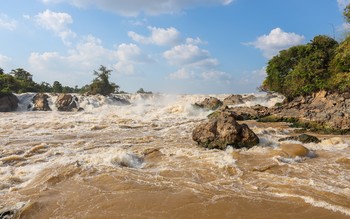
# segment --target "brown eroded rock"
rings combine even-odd
[[[69,111],[78,110],[78,106],[77,101],[78,103],[78,99],[77,97],[70,94],[60,94],[57,99],[55,103],[56,106],[59,111]]]
[[[240,125],[235,119],[233,114],[227,113],[221,113],[219,116],[213,117],[209,119],[209,121],[201,123],[193,130],[192,135],[192,139],[197,142],[200,146],[211,149],[224,149],[228,146],[231,146],[235,148],[244,148],[242,147],[251,148],[259,143],[259,139],[253,131],[245,124]]]
[[[299,157],[304,157],[308,156],[309,152],[310,152],[308,148],[304,147],[303,145],[297,144],[281,144],[280,147],[280,151],[277,152],[280,156],[288,158],[294,158],[298,156]]]
[[[34,108],[33,106],[33,111],[51,111],[48,100],[49,96],[47,94],[41,93],[37,93],[33,98],[33,102]]]
[[[222,101],[214,97],[208,97],[210,98],[206,98],[200,103],[195,103],[194,106],[201,108],[203,108],[209,110],[215,110],[222,106]]]

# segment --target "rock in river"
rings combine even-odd
[[[213,117],[209,119],[209,121],[201,123],[193,130],[192,135],[192,139],[197,142],[200,146],[205,147],[211,149],[217,148],[218,149],[224,149],[228,146],[231,146],[235,148],[244,148],[242,147],[251,148],[259,143],[259,139],[255,133],[245,124],[240,125],[235,119],[233,114],[229,113],[221,113],[219,116]]]

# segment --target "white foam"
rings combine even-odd
[[[299,198],[303,200],[304,200],[304,202],[313,205],[311,206],[319,207],[336,212],[339,212],[344,214],[348,216],[350,216],[350,209],[342,206],[334,205],[324,201],[320,201],[308,196],[304,196],[300,195],[283,193],[275,193],[272,195],[279,197],[286,197]]]

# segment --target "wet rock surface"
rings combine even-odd
[[[307,122],[316,124],[321,128],[343,130],[350,130],[350,92],[340,94],[336,93],[330,93],[325,91],[321,91],[310,96],[302,97],[298,97],[291,101],[283,103],[281,106],[277,106],[271,109],[271,114],[279,117],[288,118],[296,118],[303,122]]]
[[[200,108],[202,108],[208,110],[215,110],[222,106],[223,104],[223,102],[217,98],[213,97],[208,97],[210,98],[205,98],[202,102],[198,103],[195,103],[194,106]]]
[[[259,139],[255,133],[245,124],[240,125],[235,119],[234,114],[222,112],[218,116],[209,119],[209,121],[201,123],[193,130],[192,135],[192,139],[197,142],[200,146],[211,149],[224,149],[228,146],[231,146],[235,148],[251,148],[259,143]]]
[[[8,112],[15,111],[17,109],[19,100],[18,99],[14,94],[5,94],[7,95],[0,96],[0,112]]]
[[[77,97],[70,94],[60,94],[57,99],[55,103],[56,106],[59,111],[72,111],[77,110],[79,109],[78,102],[79,101]]]
[[[33,98],[33,111],[51,111],[51,108],[49,106],[49,100],[48,102],[49,96],[47,94],[41,93],[37,93]]]

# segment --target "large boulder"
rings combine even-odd
[[[202,102],[198,103],[195,103],[194,106],[200,108],[202,108],[208,110],[215,110],[217,109],[223,105],[222,101],[217,98],[213,97],[208,97],[210,98],[205,98]]]
[[[55,103],[56,106],[59,111],[69,111],[78,110],[78,99],[77,97],[70,94],[60,94],[57,99]]]
[[[46,94],[42,93],[37,93],[33,98],[33,102],[34,108],[33,106],[33,111],[51,111],[51,107],[50,109],[49,104],[48,98],[50,97]]]
[[[244,103],[242,95],[231,95],[227,97],[223,100],[223,105],[226,106],[235,105]]]
[[[209,121],[200,124],[193,130],[192,135],[192,139],[197,142],[200,146],[211,149],[224,149],[228,146],[231,146],[235,148],[244,148],[242,147],[251,148],[259,143],[259,139],[255,133],[245,124],[240,125],[235,119],[233,114],[223,112],[218,116],[210,118]]]
[[[1,96],[0,97],[0,112],[6,112],[15,111],[18,106],[18,102],[19,102],[18,98],[13,94],[5,94]]]

